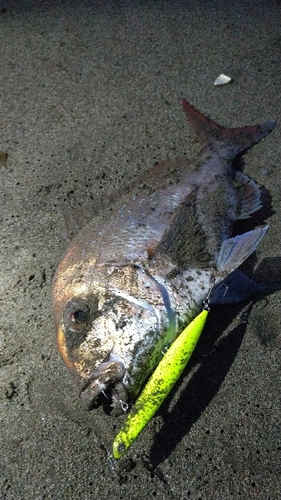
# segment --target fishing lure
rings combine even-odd
[[[203,309],[199,315],[187,326],[169,348],[151,376],[128,416],[126,421],[117,435],[113,443],[112,451],[114,460],[122,457],[154,415],[170,392],[181,375],[189,360],[195,348],[204,327],[209,311],[208,301],[206,301]]]

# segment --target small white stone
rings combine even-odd
[[[220,74],[216,79],[214,82],[214,85],[224,85],[231,82],[233,80],[230,77],[224,74]]]

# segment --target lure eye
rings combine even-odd
[[[73,349],[78,347],[84,339],[86,333],[91,321],[98,316],[98,300],[94,297],[87,298],[75,297],[66,304],[64,309],[63,320],[66,342],[69,349]]]

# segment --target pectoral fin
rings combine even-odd
[[[218,276],[226,276],[239,267],[256,249],[259,243],[268,229],[268,225],[264,227],[256,229],[243,234],[228,239],[223,242],[221,248],[216,264]]]

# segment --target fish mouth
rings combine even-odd
[[[128,410],[128,392],[125,384],[123,380],[126,370],[122,361],[114,359],[114,360],[105,361],[101,363],[81,390],[79,396],[86,410],[90,411],[95,408],[103,404],[105,408],[107,407],[109,413],[113,413],[117,415]]]

